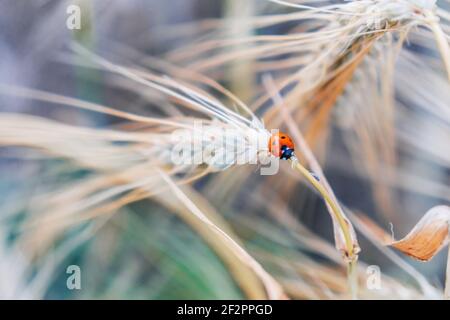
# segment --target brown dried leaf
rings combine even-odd
[[[416,259],[423,261],[428,261],[432,258],[448,243],[449,237],[450,207],[446,206],[436,206],[429,210],[405,238],[391,243],[391,246]]]

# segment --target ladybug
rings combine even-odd
[[[274,134],[270,137],[269,142],[268,148],[270,153],[275,156],[283,160],[287,160],[294,156],[294,144],[292,139],[286,134],[282,132],[279,132]]]

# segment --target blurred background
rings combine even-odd
[[[265,297],[261,283],[248,267],[240,265],[199,226],[187,219],[179,205],[169,197],[143,199],[123,206],[109,214],[70,225],[63,232],[45,238],[46,225],[28,226],[25,222],[38,215],[47,198],[82,182],[96,174],[85,168],[80,168],[64,158],[44,156],[37,150],[12,147],[0,147],[0,298],[57,299],[238,299]],[[260,0],[235,1],[231,0],[136,0],[54,1],[50,0],[22,1],[5,0],[0,3],[0,83],[43,90],[143,115],[153,116],[160,100],[150,92],[133,92],[133,83],[118,80],[102,70],[82,67],[83,58],[68,54],[68,44],[74,40],[116,62],[145,68],[152,64],[146,57],[169,59],[174,52],[214,35],[207,23],[220,18],[227,30],[239,29],[243,36],[253,33],[243,25],[235,26],[232,18],[266,14],[287,14],[296,10]],[[351,112],[351,93],[360,89],[351,84],[337,104],[327,142],[317,149],[324,171],[338,199],[356,215],[369,217],[388,234],[393,230],[397,239],[406,235],[429,208],[441,204],[448,204],[450,197],[449,119],[417,105],[449,107],[450,103],[448,85],[442,72],[436,77],[432,70],[442,70],[437,54],[432,53],[419,64],[409,56],[419,52],[428,54],[427,47],[417,45],[415,36],[411,36],[402,56],[397,62],[394,89],[401,121],[395,127],[398,160],[391,174],[383,170],[375,177],[362,166],[365,151],[356,147],[362,158],[355,158],[347,143],[346,130],[353,125],[341,120],[342,114]],[[346,298],[346,271],[339,253],[335,250],[331,219],[321,198],[288,172],[289,164],[283,163],[284,169],[275,177],[267,178],[256,173],[254,168],[245,166],[206,176],[183,189],[199,204],[279,282],[288,296],[295,299]],[[418,262],[382,245],[356,225],[361,248],[360,281],[362,298],[438,298],[445,281],[446,252],[441,252],[429,263]],[[121,125],[118,119],[105,115],[9,95],[0,95],[0,112],[32,114],[70,124],[101,128]],[[262,81],[243,65],[207,72],[249,105],[257,99]],[[368,265],[378,265],[382,273],[382,289],[369,291],[365,286]],[[70,30],[66,27],[67,9],[72,3],[82,7],[81,30]],[[81,290],[67,289],[67,268],[76,264],[81,270]],[[261,30],[265,34],[288,34],[294,28],[292,21]],[[378,188],[383,188],[389,199],[381,196]],[[439,4],[448,10],[448,1]]]

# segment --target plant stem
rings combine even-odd
[[[444,299],[449,300],[450,300],[450,245],[448,245],[448,253],[447,260],[446,275],[446,279],[444,293]]]
[[[313,186],[321,195],[326,203],[331,209],[340,227],[345,240],[346,252],[348,258],[347,265],[347,269],[349,289],[352,299],[357,299],[358,284],[357,263],[357,258],[355,258],[353,245],[350,230],[338,206],[321,183],[301,164],[297,158],[293,157],[290,161],[295,169],[301,173]]]
[[[357,300],[358,292],[358,280],[357,263],[357,259],[352,259],[348,262],[347,267],[347,274],[348,280],[349,290],[351,294],[351,299],[353,300]]]
[[[301,165],[297,158],[291,161],[295,169],[301,173],[314,187],[321,195],[325,201],[330,207],[338,222],[343,234],[345,241],[347,251],[347,255],[351,258],[354,254],[353,250],[353,246],[351,238],[350,230],[337,205],[320,182],[316,180],[316,179],[306,168]]]

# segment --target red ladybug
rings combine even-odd
[[[281,159],[286,160],[290,159],[294,154],[294,144],[292,139],[286,134],[282,132],[277,132],[279,133],[273,134],[270,138],[268,147],[271,154]]]

